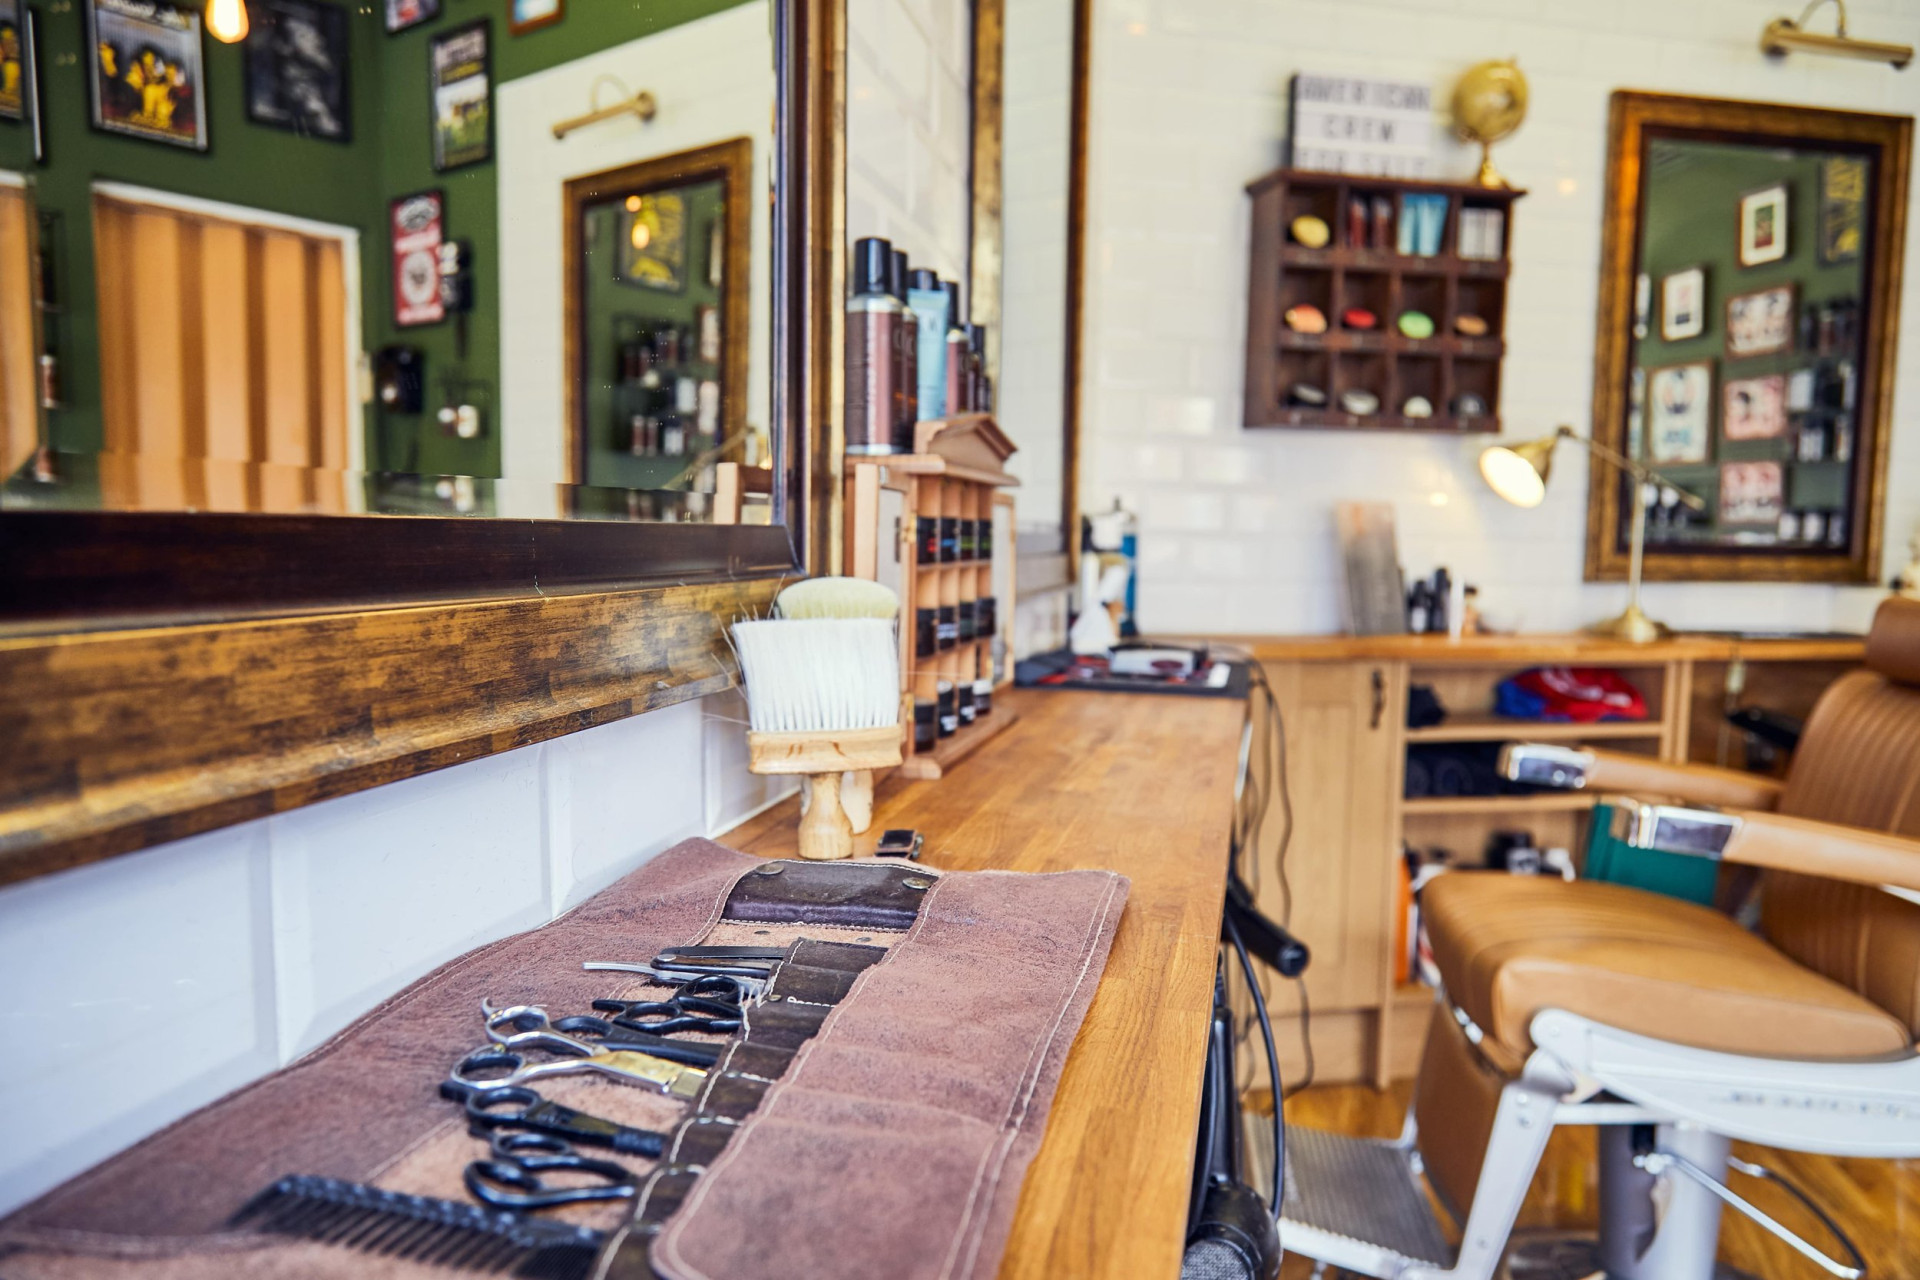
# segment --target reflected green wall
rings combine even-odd
[[[343,5],[349,16],[353,139],[350,145],[320,141],[251,123],[244,117],[242,48],[205,39],[210,151],[204,154],[94,131],[88,124],[84,0],[45,0],[35,5],[41,19],[41,60],[49,165],[33,164],[27,128],[0,122],[0,167],[31,174],[38,205],[60,218],[67,310],[59,324],[67,407],[51,415],[55,444],[63,449],[94,451],[102,439],[89,188],[98,180],[120,181],[359,229],[366,351],[402,341],[426,352],[428,413],[402,418],[368,409],[368,467],[497,477],[500,472],[500,425],[494,412],[500,369],[496,165],[490,162],[439,175],[431,167],[427,45],[433,33],[488,18],[496,83],[544,71],[586,55],[733,7],[745,0],[574,0],[562,22],[515,37],[507,32],[509,0],[445,0],[441,17],[396,35],[385,34],[380,0]],[[386,210],[391,198],[434,187],[447,193],[446,233],[474,246],[476,292],[464,363],[457,358],[455,321],[400,331],[394,327]],[[489,412],[484,436],[469,442],[444,435],[432,413],[448,373],[463,373]]]

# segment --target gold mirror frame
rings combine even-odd
[[[1866,297],[1849,541],[1846,554],[1819,555],[1776,550],[1673,551],[1653,544],[1646,548],[1644,576],[1647,580],[1872,583],[1879,579],[1913,125],[1911,117],[1621,90],[1611,97],[1607,175],[1593,393],[1592,434],[1598,443],[1624,453],[1633,342],[1632,332],[1647,143],[1655,137],[1743,143],[1836,144],[1874,157],[1877,185],[1872,198],[1864,267]],[[1590,473],[1585,571],[1587,581],[1622,581],[1628,577],[1629,555],[1620,512],[1618,472],[1597,467]]]

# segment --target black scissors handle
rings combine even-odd
[[[618,1163],[578,1155],[567,1141],[548,1134],[495,1132],[491,1142],[491,1158],[469,1163],[462,1177],[471,1195],[484,1203],[505,1209],[540,1209],[573,1204],[632,1199],[638,1194],[637,1176]],[[549,1185],[542,1174],[562,1171],[588,1180],[581,1184]]]
[[[555,1020],[550,1024],[553,1030],[609,1048],[635,1049],[670,1061],[701,1067],[711,1066],[720,1059],[724,1046],[704,1042],[671,1040],[661,1035],[590,1015],[574,1015]],[[624,1002],[611,1002],[620,1005],[624,1010]]]
[[[669,1001],[644,1001],[594,1000],[593,1008],[612,1015],[608,1020],[615,1026],[634,1032],[663,1036],[681,1032],[704,1032],[728,1034],[739,1030],[742,1024],[739,1009],[721,1002],[679,997]]]
[[[466,1091],[465,1110],[472,1124],[496,1131],[511,1128],[535,1131],[521,1136],[549,1135],[556,1139],[606,1147],[616,1152],[656,1159],[664,1150],[664,1135],[653,1131],[630,1127],[549,1101],[533,1089],[522,1086],[475,1087]]]

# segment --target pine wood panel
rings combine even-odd
[[[1920,1160],[1878,1161],[1791,1153],[1735,1143],[1734,1154],[1778,1169],[1808,1192],[1832,1214],[1866,1254],[1870,1275],[1892,1277],[1920,1276]],[[1592,1128],[1560,1128],[1554,1133],[1521,1213],[1518,1230],[1591,1230],[1597,1225],[1598,1193]],[[1407,1080],[1384,1092],[1357,1086],[1314,1087],[1287,1101],[1287,1122],[1362,1136],[1397,1137],[1413,1085]],[[1722,1218],[1721,1261],[1759,1276],[1784,1277],[1819,1274],[1810,1264],[1744,1218],[1730,1212]],[[1819,1226],[1777,1189],[1740,1177],[1734,1189],[1827,1248]],[[1289,1256],[1282,1269],[1282,1280],[1305,1280],[1312,1270],[1306,1259]]]
[[[1029,1170],[1000,1275],[1005,1280],[1175,1275],[1179,1271],[1225,874],[1243,703],[1167,696],[1008,691],[995,702],[1019,713],[1019,723],[937,783],[910,782],[895,775],[877,787],[873,827],[858,847],[865,850],[886,827],[916,827],[926,835],[925,862],[940,869],[1045,871],[1097,867],[1126,873],[1133,883],[1104,976],[1065,1067],[1039,1154]],[[795,848],[797,803],[790,800],[720,838],[726,845],[768,856],[790,856]]]
[[[1332,636],[1234,636],[1213,638],[1213,643],[1241,649],[1265,661],[1403,660],[1417,664],[1486,663],[1601,665],[1642,665],[1672,661],[1726,661],[1740,656],[1752,661],[1825,661],[1857,663],[1864,658],[1864,636],[1829,636],[1774,639],[1686,633],[1641,646],[1583,633],[1536,634],[1466,636],[1456,640],[1441,635]]]
[[[235,623],[0,639],[0,882],[8,883],[404,778],[728,688],[733,668],[722,630],[730,619],[767,608],[780,582],[764,579],[738,584],[663,588],[303,616]]]
[[[37,350],[33,296],[32,241],[29,224],[31,212],[21,189],[0,186],[0,475],[11,475],[37,446]]]

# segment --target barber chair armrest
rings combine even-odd
[[[1687,803],[1744,810],[1772,810],[1776,805],[1784,784],[1772,778],[1712,766],[1673,764],[1635,754],[1534,743],[1511,743],[1501,750],[1498,773],[1507,780],[1564,789],[1580,789],[1674,798]]]
[[[1689,809],[1628,799],[1614,800],[1613,836],[1632,847],[1709,858],[1905,891],[1901,897],[1920,891],[1920,840],[1864,829],[1758,811]]]

